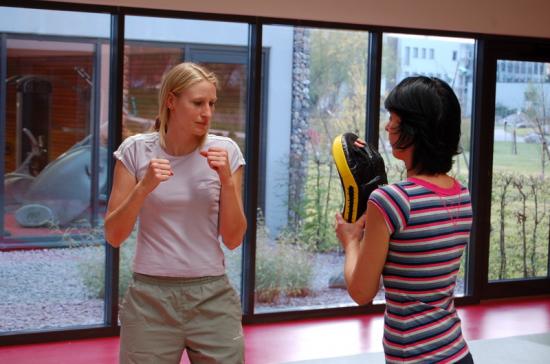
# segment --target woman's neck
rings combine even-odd
[[[167,131],[165,139],[165,144],[166,152],[171,155],[176,156],[186,155],[194,151],[200,144],[200,139],[195,136],[177,129]]]
[[[423,180],[431,183],[439,187],[446,188],[450,188],[454,186],[455,181],[452,177],[448,175],[443,173],[439,174],[431,174],[433,175],[419,173],[413,170],[407,170],[407,178],[415,178]]]

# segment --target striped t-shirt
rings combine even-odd
[[[383,272],[386,302],[384,337],[383,343],[387,363],[454,363],[467,355],[469,351],[461,330],[461,323],[454,306],[453,293],[463,252],[469,240],[472,220],[471,200],[468,189],[456,181],[453,187],[445,189],[420,179],[410,178],[406,181],[384,186],[374,191],[369,198],[379,209],[383,215],[390,233],[389,250]]]

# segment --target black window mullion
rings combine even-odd
[[[100,163],[100,108],[101,86],[101,78],[102,50],[101,41],[97,40],[94,46],[94,58],[92,74],[92,94],[90,103],[89,126],[91,137],[91,192],[90,207],[91,205],[90,219],[92,227],[97,227],[99,210],[99,185]]]
[[[6,140],[5,135],[6,127],[6,105],[7,99],[6,91],[7,89],[5,80],[7,80],[7,37],[5,33],[0,35],[0,111],[0,132],[3,136],[0,140],[0,175],[4,177],[5,175],[5,154]],[[0,238],[4,238],[5,230],[4,219],[5,215],[4,182],[0,187]]]
[[[111,21],[110,73],[109,122],[108,147],[108,177],[107,186],[109,193],[112,187],[112,181],[115,162],[114,158],[112,157],[113,153],[122,141],[123,68],[124,46],[124,23],[125,19],[124,14],[112,14]],[[118,306],[119,284],[119,249],[105,243],[105,268],[106,272],[105,277],[105,323],[114,329],[118,326]]]
[[[246,141],[245,147],[247,162],[245,177],[245,187],[244,206],[248,224],[247,234],[243,248],[241,294],[243,305],[243,312],[245,320],[254,314],[255,269],[256,247],[256,213],[258,198],[260,139],[261,106],[262,92],[261,82],[262,64],[262,24],[257,21],[249,25],[248,81],[247,92]]]
[[[382,61],[382,50],[383,36],[382,32],[377,31],[369,32],[368,46],[367,65],[366,119],[366,140],[377,148],[379,140],[379,128],[381,75]]]
[[[474,72],[474,80],[471,131],[470,186],[471,197],[474,214],[468,256],[465,293],[470,294],[478,301],[487,284],[489,255],[490,225],[492,176],[492,165],[493,147],[492,136],[494,132],[494,124],[482,121],[494,120],[494,110],[487,105],[495,97],[495,69],[496,65],[488,53],[487,41],[480,40],[476,42],[476,64]]]

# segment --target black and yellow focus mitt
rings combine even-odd
[[[368,199],[371,193],[381,185],[387,184],[387,179],[384,162],[377,150],[367,143],[362,148],[354,144],[359,137],[352,133],[344,133],[336,137],[333,142],[332,149],[333,158],[337,168],[344,193],[344,205],[342,213],[343,218],[348,222],[353,223],[366,211]]]

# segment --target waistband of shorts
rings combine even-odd
[[[147,283],[165,285],[190,285],[206,283],[213,282],[224,278],[227,275],[225,274],[218,276],[191,277],[179,277],[157,276],[148,275],[134,272],[133,275],[134,280],[143,282]]]

